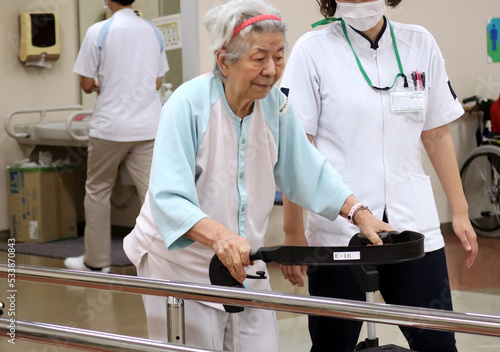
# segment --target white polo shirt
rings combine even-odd
[[[98,95],[90,124],[90,136],[115,141],[138,141],[155,139],[161,107],[161,103],[156,90],[156,79],[163,76],[168,70],[168,65],[165,52],[161,48],[159,40],[151,23],[139,17],[130,9],[123,9],[115,13],[112,18],[112,22],[107,32],[102,50],[98,47],[99,35],[103,26],[106,21],[96,23],[89,28],[83,42],[73,71],[82,76],[93,78],[98,76],[100,87],[100,95]]]
[[[464,113],[449,84],[442,55],[433,37],[422,27],[391,22],[393,27],[404,72],[408,78],[409,87],[405,89],[403,78],[398,78],[395,87],[387,92],[371,88],[363,76],[342,30],[341,22],[336,22],[323,29],[305,34],[294,45],[280,86],[289,90],[288,95],[295,112],[308,134],[314,135],[317,149],[325,156],[341,175],[344,181],[358,199],[369,207],[377,218],[382,219],[385,210],[391,225],[398,231],[411,230],[425,234],[425,251],[431,251],[443,247],[444,243],[429,177],[424,172],[421,161],[421,132],[447,124]],[[378,43],[378,50],[371,49],[369,41],[347,25],[348,36],[357,55],[373,85],[380,87],[391,86],[399,70],[388,25]],[[309,213],[306,232],[310,245],[346,245],[350,238],[360,229],[341,220],[333,222]],[[391,111],[391,93],[399,91],[415,91],[411,75],[413,71],[425,72],[425,111],[396,113]]]

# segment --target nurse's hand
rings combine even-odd
[[[359,227],[361,234],[368,238],[373,244],[378,245],[383,245],[381,238],[377,234],[381,232],[387,232],[394,231],[391,225],[380,220],[374,217],[370,211],[362,210],[357,212],[356,216],[354,220],[355,224]]]
[[[304,287],[304,282],[303,277],[307,277],[307,266],[303,265],[280,265],[282,273],[284,278],[289,281],[292,285],[300,287]],[[295,233],[291,234],[290,231],[285,231],[285,235],[284,246],[300,246],[307,247],[308,243],[303,230],[303,225],[298,232],[296,229],[294,229]]]
[[[464,212],[462,213],[453,215],[452,223],[453,229],[456,235],[460,240],[464,248],[468,253],[468,255],[465,264],[467,269],[471,268],[474,262],[478,252],[477,236],[471,224],[468,216],[468,212]]]
[[[98,79],[95,79],[94,82],[94,88],[93,86],[92,91],[97,93],[99,96],[100,92],[100,87]]]
[[[237,235],[229,230],[221,224],[207,217],[205,217],[198,222],[188,231],[183,235],[188,238],[205,245],[211,247],[220,259],[223,265],[227,267],[231,274],[238,282],[242,283],[246,277],[245,267],[251,264],[249,258],[250,247],[246,239]]]
[[[290,282],[293,286],[303,287],[304,286],[304,282],[303,277],[307,276],[307,266],[293,265],[280,265],[282,273],[284,278]]]
[[[89,94],[93,92],[97,92],[97,94],[100,94],[100,89],[98,80],[90,77],[81,76],[80,81],[81,88],[83,89],[85,93]]]

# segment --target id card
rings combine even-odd
[[[410,112],[425,111],[425,98],[424,91],[402,91],[398,92],[391,92],[391,111],[395,113]]]

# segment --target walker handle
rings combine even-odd
[[[399,234],[399,233],[395,231],[390,231],[392,232],[382,232],[378,233],[378,235],[382,240],[384,244],[389,244],[393,243],[393,235],[395,235]],[[360,233],[359,234],[358,232],[357,237],[359,239],[359,243],[355,243],[358,245],[371,245],[372,243],[369,239]]]

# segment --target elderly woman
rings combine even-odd
[[[372,242],[379,243],[378,232],[391,230],[391,226],[374,218],[354,197],[333,168],[308,141],[286,98],[274,85],[280,77],[284,68],[285,26],[275,9],[260,0],[234,0],[213,9],[206,16],[206,26],[209,32],[216,62],[213,72],[187,82],[177,89],[164,106],[155,145],[149,191],[134,229],[124,240],[126,254],[137,267],[138,276],[209,284],[208,270],[211,257],[216,253],[237,280],[243,283],[246,275],[245,266],[252,274],[259,270],[266,271],[265,263],[259,261],[250,267],[249,250],[263,246],[266,229],[274,201],[276,183],[292,201],[332,220],[338,216],[349,217]],[[186,327],[186,341],[188,345],[219,350],[230,345],[229,317],[220,304],[187,301],[185,305]],[[273,311],[247,308],[239,315],[241,351],[279,351],[275,316]],[[166,298],[144,296],[150,336],[154,339],[166,339]],[[271,290],[267,280],[248,280],[248,286],[255,289]]]

